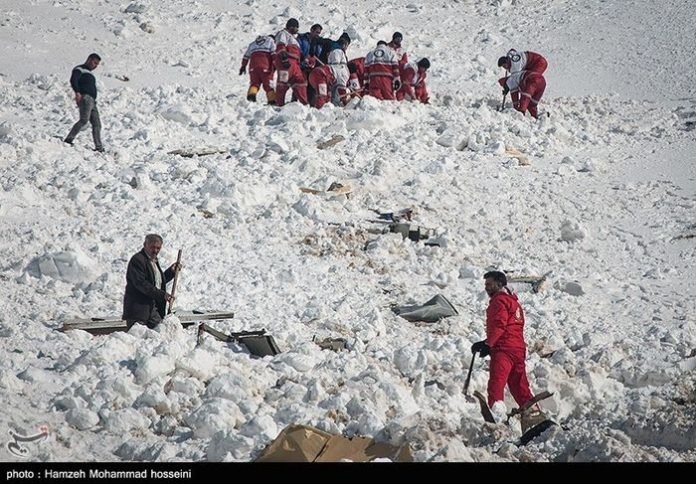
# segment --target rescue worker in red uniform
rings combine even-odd
[[[530,51],[519,52],[511,48],[506,55],[498,59],[498,66],[505,68],[509,75],[498,80],[503,89],[503,95],[510,91],[514,108],[524,114],[528,111],[532,117],[538,118],[538,111],[537,107],[545,91],[546,83],[543,75],[548,65],[547,60],[540,54]]]
[[[337,81],[337,77],[333,66],[325,65],[321,65],[313,69],[309,75],[309,83],[315,91],[315,97],[312,106],[320,110],[326,103],[330,102],[334,94],[339,99],[343,100],[347,91],[345,86],[340,86]]]
[[[423,103],[428,104],[429,97],[425,81],[427,77],[427,71],[431,65],[427,58],[422,58],[416,63],[409,62],[404,67],[402,71],[402,85],[396,94],[396,99],[400,101],[404,100],[411,101],[417,100]]]
[[[348,67],[350,72],[350,76],[348,85],[350,89],[354,91],[358,91],[362,89],[363,85],[362,84],[364,78],[365,72],[365,57],[358,58],[352,59],[348,62]]]
[[[539,74],[543,74],[547,68],[548,64],[546,59],[540,54],[530,51],[519,52],[514,49],[510,49],[507,54],[498,60],[498,67],[504,67],[512,74],[524,70],[537,72]]]
[[[299,23],[296,19],[292,18],[286,22],[285,29],[281,30],[275,35],[276,49],[276,68],[278,72],[276,91],[276,104],[282,107],[285,103],[285,99],[288,89],[292,89],[294,95],[299,102],[306,105],[308,103],[307,94],[307,81],[304,76],[300,66],[301,52],[300,45],[296,37],[299,27]]]
[[[275,104],[276,95],[273,86],[273,76],[275,72],[274,62],[276,45],[273,34],[267,36],[258,36],[248,47],[243,57],[241,66],[239,71],[239,75],[245,74],[248,64],[249,68],[250,86],[247,93],[247,100],[255,102],[257,93],[262,84],[266,94],[268,104]]]
[[[503,405],[504,390],[506,383],[516,403],[521,407],[520,417],[523,436],[530,430],[544,423],[551,423],[541,409],[538,403],[531,403],[534,399],[529,387],[526,371],[526,347],[523,335],[525,320],[524,313],[515,294],[507,286],[507,279],[504,273],[499,271],[491,271],[484,274],[485,289],[490,299],[486,314],[486,340],[474,343],[471,348],[472,353],[478,352],[482,357],[491,356],[488,390],[488,406],[493,407],[498,401]]]
[[[369,95],[382,100],[395,100],[394,91],[398,91],[401,86],[401,81],[398,64],[394,50],[387,45],[385,41],[379,41],[377,47],[368,53],[365,59],[365,76],[363,80],[363,84]]]
[[[499,271],[491,271],[484,274],[485,284],[485,289],[490,299],[486,314],[486,340],[474,343],[471,348],[473,354],[478,352],[482,357],[490,354],[491,358],[488,386],[488,404],[491,408],[495,403],[504,399],[504,390],[507,383],[510,392],[517,403],[520,407],[533,398],[528,382],[525,363],[526,355],[526,346],[523,334],[525,321],[524,314],[516,296],[507,286],[507,279],[504,273]]]
[[[405,65],[408,61],[408,56],[406,50],[401,46],[403,38],[403,35],[399,32],[394,32],[391,40],[388,44],[391,49],[395,52],[397,62],[400,67]]]

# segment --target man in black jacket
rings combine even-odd
[[[92,72],[99,65],[101,58],[98,54],[93,53],[88,56],[87,60],[84,64],[77,66],[73,69],[70,81],[71,86],[75,93],[75,100],[79,109],[80,118],[74,125],[64,141],[72,145],[74,139],[80,131],[89,121],[92,126],[92,133],[96,151],[103,152],[104,150],[100,135],[101,131],[101,126],[99,114],[96,103],[97,93],[96,80]]]
[[[157,256],[161,249],[163,240],[159,234],[148,234],[145,239],[143,249],[131,257],[129,262],[126,277],[127,283],[124,298],[124,307],[122,319],[126,320],[129,330],[135,322],[147,325],[150,329],[156,327],[164,318],[166,310],[166,303],[173,301],[174,297],[166,291],[166,283],[173,279],[175,272],[181,268],[176,262],[163,272],[159,264]]]

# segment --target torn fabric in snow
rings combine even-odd
[[[444,296],[438,294],[423,305],[403,306],[392,308],[396,314],[409,321],[437,322],[441,319],[459,314],[453,306]]]

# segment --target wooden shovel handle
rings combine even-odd
[[[176,262],[177,264],[174,275],[172,289],[171,293],[172,299],[169,304],[169,306],[167,314],[171,314],[173,306],[177,285],[178,277],[180,269],[180,265],[182,253],[182,249],[179,249]]]

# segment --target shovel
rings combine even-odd
[[[476,399],[468,394],[468,390],[471,378],[476,353],[473,353],[472,356],[470,365],[465,383],[463,392],[467,401],[472,402],[476,401]]]
[[[478,402],[479,404],[481,413],[485,421],[491,423],[496,423],[496,421],[492,414],[491,410],[488,406],[485,396],[476,390],[473,397],[467,394],[474,363],[476,353],[473,353],[467,377],[464,388],[465,399],[469,402]]]

